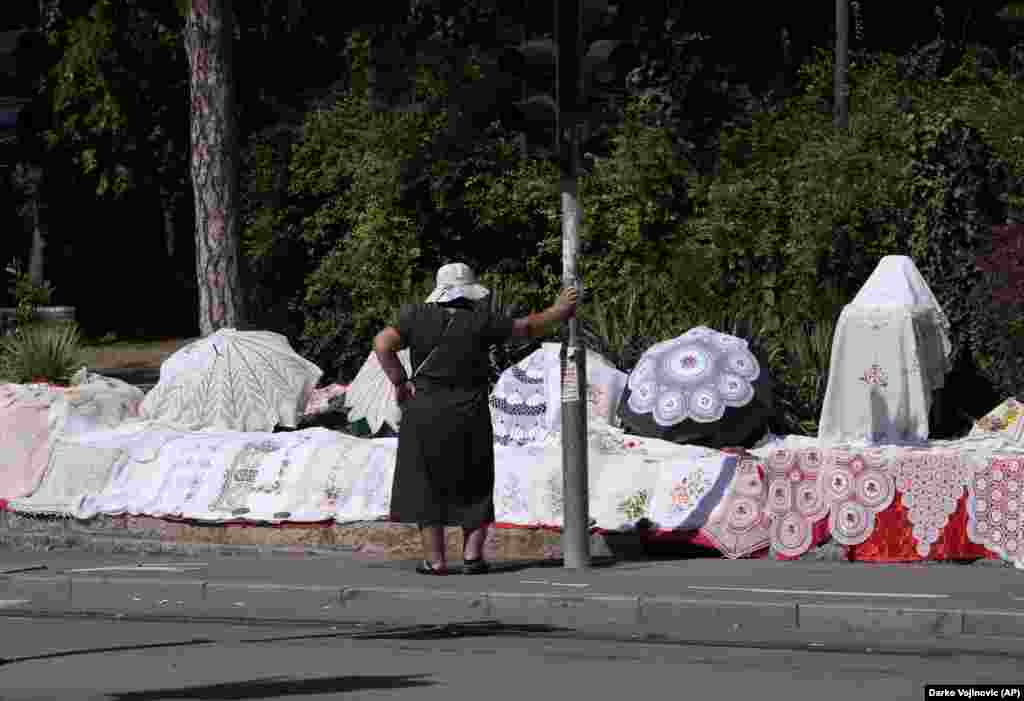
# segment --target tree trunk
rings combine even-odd
[[[165,248],[168,264],[172,266],[174,265],[176,229],[175,224],[177,209],[177,197],[165,186],[160,186],[160,198],[164,230]]]
[[[204,336],[224,327],[241,327],[244,323],[244,305],[239,272],[239,163],[237,123],[234,109],[232,51],[234,32],[231,0],[193,0],[185,31],[185,43],[190,66],[191,122],[191,165],[196,217],[196,259],[199,296],[199,329]]]
[[[33,232],[28,272],[30,281],[37,287],[42,287],[45,279],[45,255],[46,239],[41,221],[39,195],[38,189],[31,204]]]
[[[838,129],[844,130],[848,127],[849,113],[849,96],[848,73],[849,51],[849,0],[836,0],[836,31],[835,70],[835,100],[834,123]]]

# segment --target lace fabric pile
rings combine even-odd
[[[542,441],[561,430],[562,387],[561,374],[560,344],[548,343],[514,366],[502,373],[490,397],[490,406],[496,444],[504,446],[523,446]],[[617,407],[625,385],[627,376],[598,354],[588,350],[586,362],[587,384],[587,422],[614,424]]]

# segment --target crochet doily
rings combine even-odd
[[[712,512],[701,532],[727,558],[734,559],[747,556],[767,547],[770,542],[769,525],[770,517],[765,508],[767,490],[764,477],[764,467],[752,457],[742,457],[738,464],[732,481],[721,501]]]
[[[909,450],[898,458],[892,470],[896,488],[900,491],[902,504],[908,510],[907,517],[913,527],[912,532],[917,543],[916,550],[921,557],[927,557],[933,544],[938,540],[951,515],[956,511],[958,501],[970,477],[968,469],[955,453]]]
[[[688,419],[703,423],[715,422],[722,418],[727,407],[743,407],[754,398],[754,389],[751,383],[760,376],[759,363],[748,349],[747,342],[734,336],[723,334],[706,327],[696,327],[677,338],[654,345],[645,352],[628,378],[628,386],[631,391],[627,402],[629,409],[639,414],[651,413],[658,426],[674,426]]]
[[[524,445],[543,439],[550,430],[546,425],[547,399],[545,378],[546,367],[543,353],[534,353],[501,375],[490,399],[495,442],[502,445]]]
[[[968,485],[968,535],[974,542],[984,546],[1012,563],[1019,569],[1024,569],[1024,517],[1021,506],[1024,501],[1024,457],[997,457],[988,461],[983,468],[976,470]]]
[[[876,514],[889,506],[895,497],[895,486],[892,478],[887,472],[885,458],[880,450],[864,450],[853,452],[848,449],[840,448],[829,452],[818,478],[824,497],[830,506],[829,525],[833,539],[844,546],[857,545],[864,542],[872,533]]]
[[[771,545],[775,552],[790,557],[797,557],[807,552],[813,541],[815,523],[829,514],[829,507],[818,479],[822,464],[822,453],[812,448],[796,450],[779,449],[772,452],[767,462],[768,477],[767,498],[767,508],[771,515]]]

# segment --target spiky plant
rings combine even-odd
[[[59,385],[68,385],[73,374],[83,365],[80,329],[74,322],[54,323],[35,323],[20,327],[15,333],[0,340],[0,377],[5,381],[21,384],[33,382],[46,382]]]
[[[818,321],[799,324],[784,336],[786,355],[785,390],[780,398],[786,421],[789,427],[807,435],[817,435],[818,421],[823,405],[828,379],[832,345],[836,324],[835,319],[819,319]]]
[[[628,372],[635,366],[643,352],[653,344],[681,334],[686,330],[686,325],[666,315],[663,309],[658,309],[653,305],[645,305],[639,292],[635,288],[614,299],[596,300],[585,305],[580,316],[581,333],[588,346],[606,357],[622,371]]]

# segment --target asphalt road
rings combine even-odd
[[[376,639],[353,639],[353,630],[329,627],[269,627],[184,623],[145,623],[93,620],[0,618],[0,697],[5,701],[39,701],[43,699],[90,699],[110,701],[155,701],[159,699],[376,699],[384,697],[423,701],[485,698],[489,701],[565,698],[618,701],[638,697],[742,699],[765,698],[843,701],[923,699],[925,683],[1017,683],[1024,681],[1019,659],[994,657],[894,655],[748,649],[544,638],[470,630],[462,637],[398,634]]]

